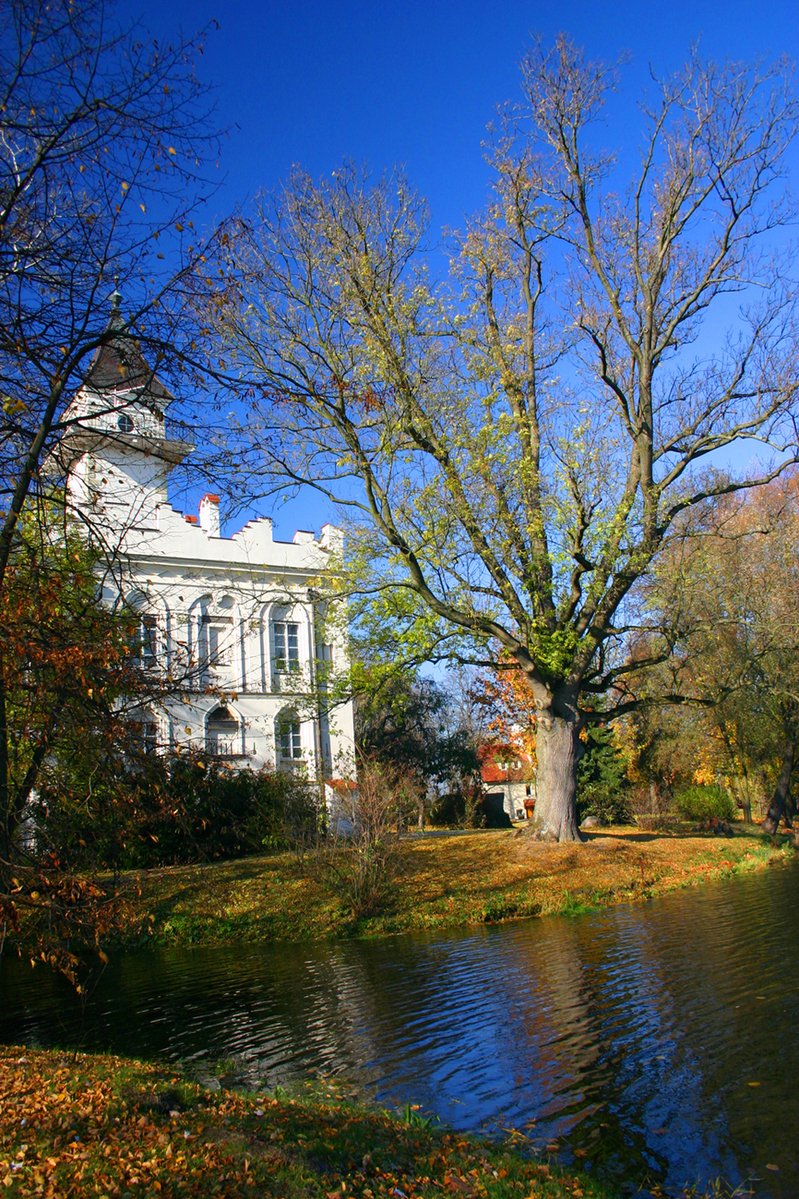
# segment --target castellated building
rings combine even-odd
[[[68,424],[58,454],[66,475],[68,503],[115,564],[103,593],[110,605],[123,601],[138,613],[140,666],[154,676],[153,700],[139,715],[145,748],[168,750],[194,749],[228,762],[232,768],[272,768],[303,773],[322,782],[353,772],[353,714],[350,702],[331,707],[327,700],[328,678],[347,669],[346,631],[333,619],[321,588],[342,534],[328,523],[318,536],[300,530],[290,543],[274,540],[271,519],[253,519],[231,537],[221,533],[218,495],[205,494],[197,516],[185,516],[169,505],[169,473],[191,452],[191,445],[169,437],[164,417],[171,398],[123,327],[118,294],[113,293],[110,330],[121,330],[99,349],[83,383],[64,416]]]

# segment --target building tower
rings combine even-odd
[[[65,473],[68,502],[97,545],[114,561],[104,593],[108,603],[126,603],[139,614],[139,663],[158,680],[159,700],[141,713],[142,735],[150,748],[199,751],[224,759],[234,768],[272,768],[302,772],[321,781],[352,772],[353,716],[350,702],[328,709],[328,675],[347,670],[346,634],[334,629],[324,581],[341,546],[341,534],[326,524],[318,537],[300,530],[290,542],[275,540],[270,518],[253,519],[233,535],[222,535],[219,495],[207,492],[199,502],[199,516],[181,514],[169,503],[170,472],[192,452],[189,443],[168,436],[165,414],[172,397],[147,363],[122,314],[119,293],[114,290],[107,340],[97,351],[83,383],[66,412],[59,458]]]

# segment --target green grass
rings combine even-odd
[[[593,834],[585,845],[549,845],[506,831],[410,838],[398,842],[395,863],[396,875],[385,910],[357,919],[327,880],[328,876],[312,853],[301,858],[287,853],[203,866],[178,867],[131,874],[124,880],[139,915],[139,930],[129,940],[151,939],[160,944],[204,945],[391,935],[409,931],[491,923],[546,914],[577,914],[618,903],[652,898],[664,892],[793,860],[795,853],[789,844],[740,827],[730,840],[706,834],[610,829]]]

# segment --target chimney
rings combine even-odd
[[[335,554],[342,554],[344,543],[344,534],[337,526],[327,523],[322,526],[321,535],[319,543],[322,549]]]
[[[199,510],[200,527],[210,536],[220,537],[220,516],[219,511],[220,497],[215,494],[205,494],[200,501]]]

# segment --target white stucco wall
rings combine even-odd
[[[69,412],[72,422],[61,452],[68,465],[68,491],[72,506],[117,562],[105,583],[105,598],[110,605],[122,600],[157,622],[155,659],[147,667],[169,684],[142,716],[158,725],[158,743],[174,748],[190,747],[210,752],[224,740],[209,736],[208,719],[220,707],[236,722],[236,735],[224,738],[225,756],[235,767],[258,769],[264,766],[306,770],[310,777],[340,777],[354,771],[353,707],[347,702],[328,712],[318,662],[327,657],[334,671],[347,668],[346,636],[338,629],[322,629],[320,587],[342,540],[338,530],[327,524],[319,536],[300,530],[290,542],[276,541],[269,518],[252,519],[232,536],[221,536],[217,496],[206,496],[201,505],[201,523],[191,523],[167,501],[169,472],[191,448],[165,437],[163,415],[124,390],[102,396],[85,388],[74,400]],[[279,670],[274,655],[274,621],[290,624],[297,635],[297,663]],[[300,727],[290,745],[300,758],[281,759],[278,722],[286,716]],[[212,643],[222,660],[209,662]]]

